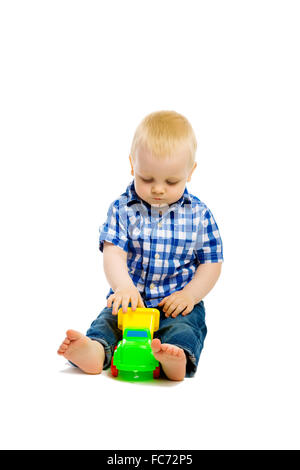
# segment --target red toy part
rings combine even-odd
[[[160,366],[157,366],[153,371],[153,377],[154,379],[158,379],[160,375]]]
[[[111,366],[111,372],[114,377],[117,377],[118,375],[118,370],[112,363]]]
[[[117,377],[118,375],[118,369],[117,369],[115,365],[114,367],[113,360],[114,356],[112,356],[111,365],[111,372],[114,377]],[[116,350],[117,346],[113,349]]]

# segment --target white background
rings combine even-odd
[[[10,449],[299,449],[299,211],[298,207],[300,78],[299,55],[299,1],[178,1],[174,0],[52,1],[2,1],[0,6],[1,220],[1,423],[1,448]],[[104,222],[109,204],[123,192],[132,179],[128,157],[132,138],[139,121],[151,111],[170,108],[184,114],[193,125],[198,141],[198,168],[187,188],[208,205],[217,220],[223,240],[225,260],[222,276],[206,300],[208,334],[196,377],[177,384],[165,381],[133,384],[113,379],[108,372],[92,377],[72,368],[55,352],[69,327],[84,332],[105,305],[109,287],[102,269],[102,255],[98,250],[98,227]]]

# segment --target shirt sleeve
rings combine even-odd
[[[110,206],[108,210],[106,222],[100,226],[99,231],[100,232],[99,239],[99,249],[103,253],[104,241],[107,241],[121,248],[128,253],[128,245],[127,226],[126,221],[124,224],[124,216],[120,216],[120,209],[118,203],[118,201],[114,201]]]
[[[196,252],[199,264],[210,263],[215,263],[223,261],[223,245],[222,241],[217,224],[210,210],[207,207],[202,213],[199,227],[196,248]]]

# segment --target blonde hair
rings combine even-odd
[[[156,158],[163,158],[167,156],[172,156],[172,153],[179,147],[186,145],[189,151],[190,165],[194,164],[197,147],[197,143],[195,135],[191,125],[187,119],[182,115],[174,111],[157,111],[146,116],[141,122],[137,128],[134,135],[131,147],[131,155],[134,162],[135,158],[136,148],[144,144]]]

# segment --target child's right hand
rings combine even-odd
[[[129,302],[131,302],[131,309],[134,310],[138,307],[145,307],[143,301],[139,292],[137,288],[133,285],[129,285],[121,288],[117,288],[115,292],[108,297],[107,302],[107,307],[111,307],[113,303],[112,315],[117,315],[118,311],[120,305],[122,305],[122,311],[126,313]]]

